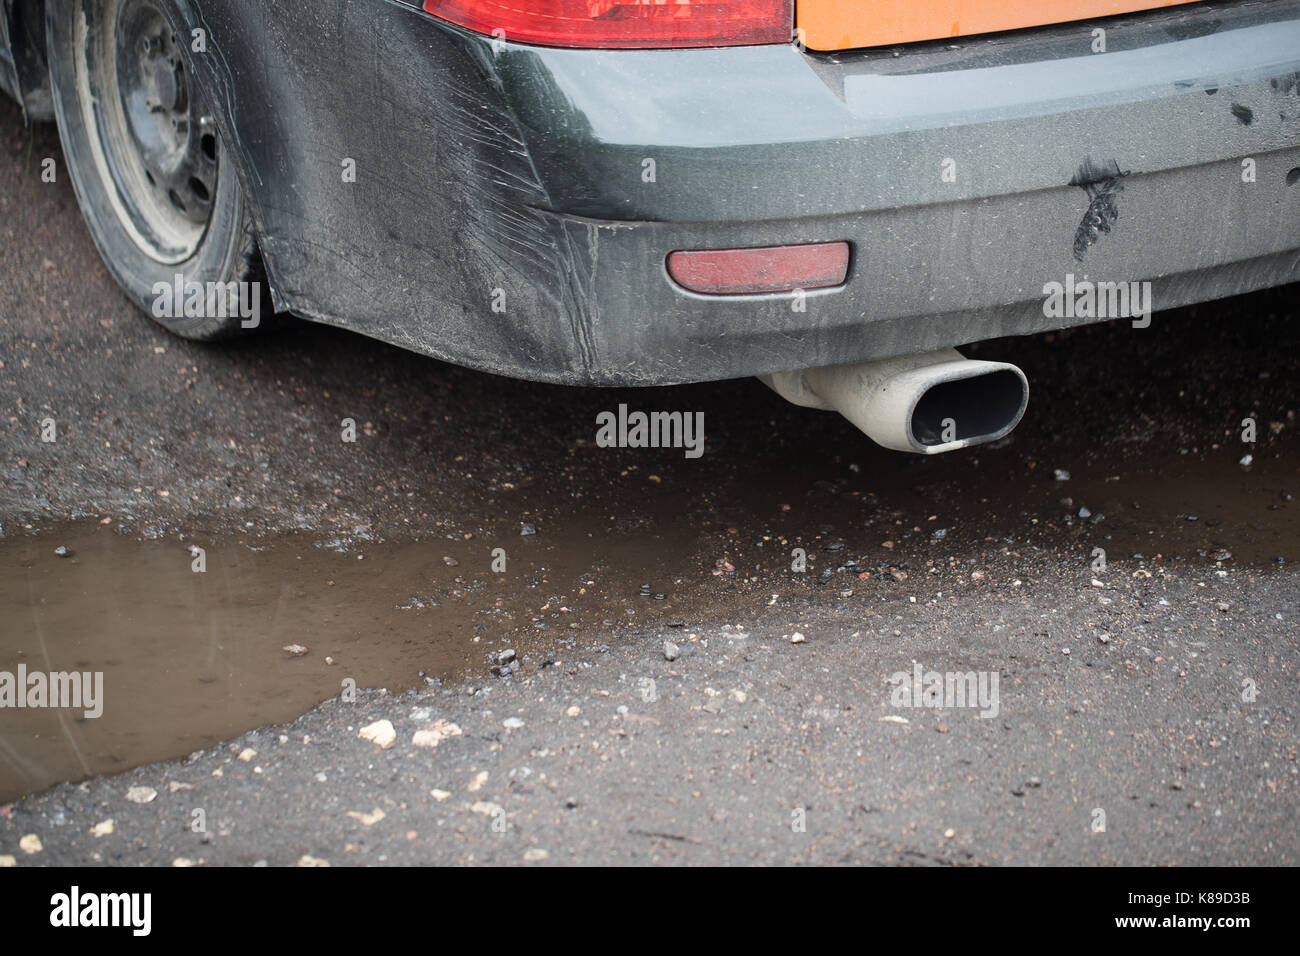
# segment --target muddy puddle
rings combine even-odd
[[[866,454],[860,462],[809,457],[765,470],[763,482],[680,475],[669,489],[629,468],[593,502],[542,513],[537,534],[459,535],[402,543],[372,543],[334,551],[312,535],[144,539],[95,523],[49,527],[0,539],[0,673],[102,672],[102,716],[87,718],[83,708],[0,708],[0,802],[53,785],[187,754],[263,724],[289,721],[345,687],[407,689],[423,681],[492,681],[499,652],[513,647],[529,669],[574,657],[625,628],[698,626],[705,621],[737,621],[777,602],[796,611],[832,606],[868,617],[890,601],[966,598],[976,608],[982,594],[1075,570],[1086,588],[1093,548],[1101,547],[1125,576],[1135,569],[1243,569],[1265,574],[1300,559],[1296,468],[1289,455],[1262,459],[1246,470],[1226,451],[1164,457],[1126,466],[1081,464],[1083,456],[1037,457],[1013,446],[938,460]],[[796,546],[807,551],[808,573],[792,573],[790,555]],[[506,572],[493,571],[493,548],[506,548]],[[1076,462],[1065,479],[1053,467],[1063,457]],[[193,546],[203,548],[203,571],[196,572]]]
[[[609,568],[636,568],[652,579],[664,576],[660,564],[681,545],[650,535],[609,539],[595,549],[523,536],[509,543],[504,573],[493,573],[492,546],[476,540],[427,541],[334,551],[305,535],[217,541],[143,540],[93,525],[70,525],[0,542],[0,674],[102,673],[102,691],[96,696],[93,676],[84,688],[87,698],[76,707],[17,707],[17,697],[0,710],[0,802],[50,785],[186,754],[262,724],[289,721],[345,687],[407,689],[425,680],[446,681],[473,675],[492,680],[491,666],[506,647],[524,655],[540,639],[560,657],[573,634],[590,634],[630,620],[652,622],[676,612],[675,601],[640,598],[640,588]],[[88,717],[87,704],[103,713]]]

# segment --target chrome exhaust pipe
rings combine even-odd
[[[883,360],[764,375],[758,378],[787,400],[805,407],[836,410],[877,443],[889,449],[924,454],[937,454],[1004,438],[1018,423],[1026,410],[1029,389],[1026,375],[1013,364],[965,359],[953,348]]]

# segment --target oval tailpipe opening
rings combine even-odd
[[[929,453],[993,441],[1007,435],[1020,420],[1027,406],[1028,394],[1027,379],[1017,367],[1004,365],[990,371],[978,371],[973,374],[936,383],[922,393],[911,414],[911,431],[914,441]]]

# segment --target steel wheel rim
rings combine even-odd
[[[94,39],[87,39],[84,19],[77,23],[77,50],[85,56],[81,63],[83,87],[91,113],[87,126],[96,160],[119,218],[135,243],[149,256],[168,265],[183,262],[193,257],[207,232],[217,188],[219,148],[209,112],[188,78],[178,39],[154,0],[107,0],[102,6],[103,24]]]

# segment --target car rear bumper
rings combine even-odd
[[[669,51],[578,51],[519,46],[472,36],[397,4],[377,5],[383,16],[348,44],[319,41],[302,24],[291,45],[322,61],[314,92],[258,107],[246,73],[212,77],[245,93],[244,112],[230,114],[277,296],[284,306],[457,362],[520,377],[575,383],[656,384],[735,377],[904,354],[1105,318],[1046,314],[1044,289],[1051,283],[1149,281],[1156,310],[1300,280],[1300,13],[1295,3],[1259,2],[1209,5],[893,50],[815,56],[788,46]],[[848,279],[838,288],[793,295],[702,296],[675,286],[664,267],[670,251],[833,241],[853,244]],[[296,161],[325,168],[284,185],[285,153],[306,137],[316,154]],[[332,182],[335,156],[358,158],[353,189]],[[255,54],[269,56],[278,24],[264,22],[272,41],[247,34]],[[1091,52],[1097,27],[1105,28],[1106,53]],[[325,68],[342,57],[363,65]]]

